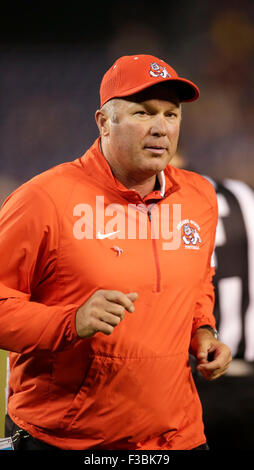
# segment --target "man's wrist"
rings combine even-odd
[[[212,327],[213,326],[206,324],[208,325],[203,325],[198,328],[197,329],[197,330],[202,329],[206,329],[212,333],[215,339],[218,339],[218,331]]]

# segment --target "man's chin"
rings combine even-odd
[[[156,160],[156,158],[151,160],[147,166],[147,170],[152,172],[154,174],[159,173],[157,172],[163,171],[168,164],[169,163],[169,159],[161,158],[162,159],[157,158]]]

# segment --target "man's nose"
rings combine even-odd
[[[161,115],[158,115],[154,117],[152,125],[150,131],[152,135],[157,136],[165,136],[167,133],[167,124],[166,119],[165,117]]]

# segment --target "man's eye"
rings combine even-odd
[[[135,114],[138,115],[144,115],[149,114],[147,112],[143,110],[138,110],[140,111],[136,111]]]

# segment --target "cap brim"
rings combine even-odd
[[[165,79],[158,80],[157,83],[151,83],[151,81],[142,84],[137,87],[126,90],[124,92],[120,93],[116,96],[109,98],[111,99],[119,97],[119,98],[124,97],[130,96],[147,89],[155,87],[159,84],[164,83],[172,89],[172,86],[176,91],[180,102],[189,102],[197,100],[199,98],[200,94],[198,87],[192,82],[184,78],[178,77],[179,78],[169,79],[165,80]]]
[[[176,87],[177,91],[177,93],[181,102],[189,102],[197,100],[199,98],[200,94],[199,88],[192,82],[186,79],[179,77],[180,78],[168,80],[168,82]]]

